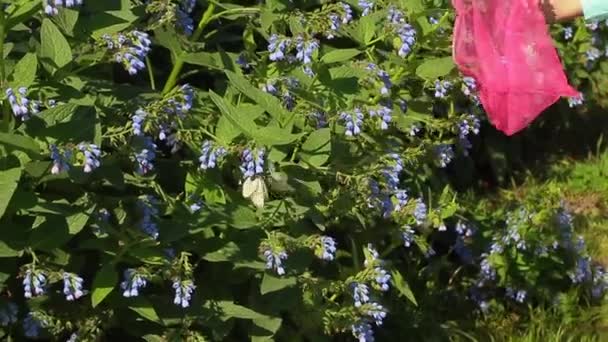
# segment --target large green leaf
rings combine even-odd
[[[22,173],[22,168],[12,168],[4,171],[0,171],[0,220],[4,214],[17,187]]]
[[[239,116],[235,114],[235,108],[223,98],[212,91],[210,91],[209,95],[211,99],[216,105],[220,110],[222,114],[226,119],[231,124],[242,133],[249,137],[253,137],[254,132],[258,129],[252,121],[247,121],[249,120],[241,121],[238,120]]]
[[[418,66],[416,70],[416,74],[420,77],[429,80],[434,80],[440,77],[446,76],[454,69],[455,65],[453,61],[452,57],[445,57],[441,58],[434,58],[426,59],[422,64]]]
[[[257,104],[263,108],[280,124],[287,118],[291,116],[289,112],[283,107],[279,99],[255,87],[246,79],[242,75],[229,71],[225,71],[226,74],[230,82],[230,85],[238,90]]]
[[[320,60],[324,63],[334,63],[348,61],[362,53],[362,51],[355,49],[337,49],[329,52],[324,55]]]
[[[312,132],[302,146],[300,157],[305,161],[315,166],[320,166],[328,160],[331,150],[331,131],[328,127]]]
[[[33,139],[29,137],[21,135],[4,133],[0,133],[0,145],[10,150],[18,150],[27,153],[30,157],[35,159],[40,157],[40,147],[37,142]]]
[[[408,284],[404,279],[400,272],[396,270],[392,270],[391,275],[392,275],[394,287],[397,289],[400,295],[406,298],[416,306],[418,305],[414,295],[410,288]]]
[[[9,83],[9,86],[15,89],[15,92],[17,87],[28,87],[34,83],[36,76],[38,64],[37,58],[35,54],[31,53],[27,53],[15,66],[11,75]]]
[[[267,126],[255,131],[254,138],[259,144],[267,146],[284,145],[290,144],[301,137],[304,133],[298,134],[291,134],[289,130],[284,128],[280,128],[276,126]]]
[[[132,310],[138,314],[142,317],[155,323],[162,324],[162,320],[161,320],[151,302],[141,296],[135,298],[133,302],[128,308]]]
[[[267,293],[278,291],[288,287],[294,286],[296,283],[296,277],[284,277],[279,278],[269,274],[270,273],[265,273],[260,287],[260,293],[263,295]]]
[[[91,301],[92,299],[92,306],[95,307],[100,303],[113,291],[118,280],[118,275],[114,268],[114,264],[108,261],[98,272],[93,283]]]
[[[39,55],[42,63],[49,72],[54,73],[59,69],[63,68],[72,61],[73,57],[71,48],[65,37],[50,19],[46,18],[42,21],[41,34],[41,43]]]

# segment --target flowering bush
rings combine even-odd
[[[298,337],[317,340],[340,334],[364,341],[402,329],[403,318],[428,310],[417,298],[457,294],[461,302],[478,303],[483,312],[497,305],[550,300],[553,294],[583,283],[597,299],[604,293],[603,271],[593,267],[571,232],[570,218],[553,199],[530,199],[530,205],[510,212],[505,229],[497,229],[496,221],[473,218],[476,208],[459,203],[449,185],[451,161],[467,157],[483,119],[473,79],[459,77],[450,58],[450,12],[441,0],[429,7],[421,1],[289,2],[274,0],[253,6],[188,0],[74,1],[20,0],[7,3],[0,15],[0,78],[5,92],[0,151],[0,212],[3,297],[0,320],[6,336],[84,341],[124,336],[155,340],[285,339]]]

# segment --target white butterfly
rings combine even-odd
[[[258,177],[254,178],[250,177],[244,181],[243,185],[242,194],[244,198],[249,198],[257,208],[262,208],[266,199],[268,199],[268,193],[266,185],[262,177]]]

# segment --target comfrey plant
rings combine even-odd
[[[510,211],[509,221],[485,222],[451,187],[484,125],[475,80],[457,74],[450,55],[450,10],[442,2],[338,1],[315,4],[275,0],[249,3],[183,0],[53,1],[8,1],[1,25],[4,50],[0,60],[0,84],[4,93],[0,132],[0,226],[7,228],[0,245],[0,282],[7,297],[0,302],[0,322],[11,339],[35,338],[92,341],[111,335],[123,340],[238,340],[244,335],[266,340],[315,340],[347,337],[362,341],[399,336],[405,323],[414,332],[420,324],[407,317],[427,317],[437,305],[426,305],[425,297],[442,304],[446,294],[460,294],[452,300],[465,302],[468,294],[489,311],[498,303],[516,309],[556,293],[543,283],[542,272],[556,270],[563,275],[563,290],[577,289],[599,301],[606,287],[604,271],[589,256],[573,231],[564,229],[541,236],[532,228],[552,227],[545,211],[529,203]],[[603,61],[605,24],[599,24],[596,38],[584,34],[585,27],[573,26],[571,40],[581,65],[588,61],[584,53],[593,47],[600,51],[588,76]],[[33,44],[23,44],[25,32]],[[584,94],[589,103],[598,99]]]

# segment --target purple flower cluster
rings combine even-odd
[[[405,226],[402,232],[402,237],[404,244],[405,247],[410,247],[412,244],[414,240],[415,236],[415,232],[412,228],[411,226]]]
[[[24,287],[24,298],[30,298],[42,295],[45,293],[45,288],[47,284],[47,279],[45,274],[41,271],[36,271],[31,269],[27,269],[24,279],[22,283]]]
[[[356,107],[353,113],[343,112],[340,114],[340,118],[344,123],[346,128],[345,135],[350,136],[356,136],[360,134],[362,130],[363,121],[364,119],[364,115],[360,108]]]
[[[439,80],[435,80],[435,92],[434,96],[437,98],[444,98],[447,96],[447,92],[452,88],[452,83],[448,81],[444,80],[443,81]]]
[[[175,289],[174,304],[183,307],[181,308],[186,308],[190,306],[190,302],[192,298],[192,295],[196,287],[191,280],[183,280],[178,277],[173,280],[173,288]]]
[[[59,13],[58,9],[62,7],[69,8],[83,4],[83,0],[43,0],[43,4],[44,12],[48,15],[54,16]]]
[[[336,11],[332,11],[328,16],[329,24],[329,28],[327,32],[325,32],[325,37],[328,39],[333,39],[337,33],[337,30],[343,25],[347,24],[352,21],[353,17],[352,12],[352,8],[348,4],[344,3],[339,3],[339,6]]]
[[[268,51],[270,52],[269,59],[272,61],[277,61],[284,60],[291,44],[291,39],[286,37],[281,37],[277,34],[273,34],[269,37],[268,44]]]
[[[362,10],[362,16],[366,16],[370,14],[374,7],[374,2],[369,0],[359,0],[358,3],[359,6]]]
[[[216,146],[212,141],[206,140],[202,144],[201,154],[199,158],[200,168],[204,170],[215,168],[217,164],[217,162],[227,154],[226,148],[220,146]]]
[[[401,57],[405,57],[409,55],[416,41],[416,31],[405,19],[402,12],[394,7],[390,7],[387,18],[393,27],[400,39],[401,45],[398,51],[398,55]]]
[[[583,105],[584,101],[584,97],[583,93],[579,93],[579,95],[574,97],[569,97],[568,99],[569,107],[571,108]]]
[[[370,109],[368,112],[370,117],[378,117],[381,119],[380,122],[380,130],[384,130],[388,129],[389,125],[389,124],[392,120],[392,110],[390,107],[381,105],[378,109]]]
[[[194,28],[194,21],[191,16],[192,11],[193,11],[196,4],[196,0],[182,0],[176,8],[175,16],[176,20],[176,24],[179,29],[187,36],[192,35]]]
[[[18,97],[14,92],[12,88],[8,88],[6,91],[6,95],[14,115],[22,121],[28,120],[31,114],[37,114],[39,111],[39,103],[36,101],[32,101],[27,98],[27,88],[21,86],[18,90]]]
[[[438,165],[442,168],[445,168],[451,162],[454,157],[454,151],[451,145],[443,144],[436,146],[435,151],[436,156]]]
[[[158,240],[159,232],[158,227],[155,221],[160,211],[155,207],[158,203],[156,199],[152,196],[144,196],[144,197],[138,201],[138,205],[142,215],[141,228],[142,231],[153,238],[154,240]]]
[[[512,299],[519,303],[523,303],[525,300],[527,296],[527,292],[524,290],[516,290],[512,288],[508,287],[506,289],[506,295],[507,297]]]
[[[141,289],[145,288],[147,285],[147,281],[144,276],[140,274],[134,269],[129,268],[124,271],[124,279],[121,283],[120,286],[123,291],[123,296],[128,298],[131,297],[137,297],[139,294]]]
[[[241,164],[240,168],[244,179],[250,178],[255,176],[264,175],[265,155],[265,149],[256,149],[252,150],[247,148],[242,152],[241,157]]]
[[[141,70],[145,69],[145,65],[143,61],[151,50],[151,42],[147,33],[138,31],[137,30],[124,34],[120,34],[116,37],[113,37],[107,34],[102,37],[106,44],[107,49],[113,54],[113,57],[116,62],[122,64],[125,69],[131,75],[135,75]]]
[[[148,115],[148,113],[144,111],[144,110],[140,108],[141,109],[137,109],[135,113],[132,117],[132,122],[133,134],[137,136],[139,136],[143,135],[145,122],[145,119]]]
[[[136,163],[137,169],[136,168],[137,173],[143,176],[151,172],[154,168],[153,162],[156,157],[156,145],[151,137],[144,136],[142,140],[142,147],[140,151],[135,154],[134,158]]]
[[[69,161],[72,157],[72,151],[66,149],[62,153],[56,145],[50,145],[50,156],[52,161],[51,174],[58,174],[64,171],[69,170],[70,166]]]
[[[83,286],[83,279],[77,275],[72,273],[64,272],[62,276],[63,280],[63,293],[68,301],[73,301],[78,299],[84,295]]]
[[[313,54],[319,49],[319,44],[318,40],[314,39],[305,40],[303,36],[301,35],[296,38],[296,60],[297,60],[304,64],[304,72],[310,76],[314,76],[314,75],[310,66],[312,63]]]
[[[336,251],[337,250],[336,243],[335,239],[331,237],[327,236],[321,236],[319,239],[319,246],[321,247],[316,250],[316,254],[319,258],[323,260],[330,261],[334,260]]]
[[[370,301],[369,293],[369,289],[367,285],[363,283],[356,282],[352,282],[350,286],[353,292],[353,299],[355,307],[359,307],[364,304]]]
[[[84,165],[84,173],[90,173],[101,165],[100,159],[101,155],[101,151],[97,145],[93,144],[83,143],[78,144],[78,148],[83,154],[85,158]]]
[[[288,256],[285,250],[276,250],[269,246],[263,246],[263,255],[266,260],[266,269],[270,270],[274,270],[279,275],[285,275],[285,270],[283,266],[283,261],[287,259]]]

